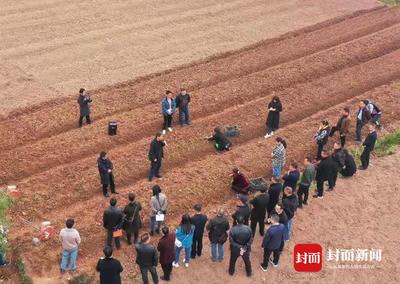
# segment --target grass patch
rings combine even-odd
[[[2,191],[0,191],[0,226],[4,226],[8,225],[8,221],[6,217],[6,213],[7,209],[11,206],[12,201],[10,197],[5,193]],[[6,231],[4,234],[2,230],[0,230],[0,253],[5,253],[8,248],[7,236]]]
[[[27,274],[25,264],[22,258],[20,256],[17,261],[16,263],[18,271],[19,276],[21,281],[21,284],[31,284],[33,283],[31,279]]]
[[[380,1],[388,5],[398,5],[400,4],[400,0],[382,0]]]
[[[85,273],[83,273],[75,277],[68,281],[69,284],[90,284],[94,283],[94,277],[89,276]]]

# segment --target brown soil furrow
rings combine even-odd
[[[255,98],[269,95],[271,90],[292,86],[296,83],[317,78],[329,72],[363,62],[382,55],[392,50],[400,47],[400,39],[393,35],[400,33],[400,25],[395,25],[387,30],[356,40],[299,60],[266,70],[260,74],[256,73],[230,82],[226,82],[222,85],[217,85],[217,89],[203,89],[204,93],[194,95],[199,98],[193,105],[192,112],[197,119],[209,115],[217,113],[223,109],[230,108],[234,105],[244,101],[248,103]],[[14,182],[40,172],[64,163],[71,163],[77,159],[81,160],[85,158],[96,154],[104,149],[108,150],[126,145],[135,141],[139,141],[153,134],[160,124],[159,114],[152,111],[158,106],[150,105],[139,112],[133,111],[114,117],[122,123],[120,127],[120,134],[116,137],[108,137],[105,133],[106,119],[98,121],[94,125],[83,130],[79,129],[41,140],[35,143],[2,153],[2,161],[4,168],[4,172],[0,172],[0,182],[2,178],[5,183]],[[226,100],[219,99],[210,107],[208,103],[217,92],[220,97],[227,98]],[[69,152],[59,151],[60,147],[68,148]],[[288,72],[294,76],[284,78]],[[266,81],[260,84],[260,78]],[[251,88],[253,92],[244,92]],[[34,157],[28,161],[27,156]],[[298,72],[289,72],[296,69]],[[83,144],[77,141],[85,141]]]
[[[323,110],[366,91],[400,77],[400,70],[396,67],[400,60],[400,50],[375,60],[342,71],[316,81],[283,91],[279,94],[282,98],[285,109],[282,121],[284,125],[289,125],[313,114],[317,110]],[[177,132],[168,137],[170,146],[166,153],[165,168],[167,173],[173,168],[180,168],[189,161],[203,159],[207,156],[213,156],[214,151],[212,147],[202,140],[207,130],[219,124],[234,123],[241,125],[244,130],[240,139],[234,140],[234,144],[245,143],[261,135],[264,128],[264,122],[265,104],[269,98],[262,98],[255,102],[232,108],[222,113],[208,117],[202,119],[190,128]],[[99,191],[97,168],[95,166],[95,156],[74,163],[68,164],[31,177],[17,184],[22,191],[27,192],[36,185],[42,185],[35,190],[35,194],[25,201],[25,205],[42,203],[49,198],[49,193],[63,191],[67,187],[72,190],[69,194],[69,200],[73,202],[91,197],[95,191],[97,195]],[[135,143],[110,151],[110,156],[114,161],[116,169],[116,177],[119,187],[129,185],[142,178],[146,175],[148,169],[147,154],[149,139],[144,139]],[[33,216],[41,216],[58,207],[64,200],[55,200],[29,214]],[[338,86],[332,87],[333,82],[343,82]],[[296,105],[291,103],[292,97],[296,97]],[[308,104],[311,99],[314,104]],[[352,76],[352,81],[347,79]]]
[[[369,21],[367,16],[356,17],[344,22],[335,23],[323,29],[292,33],[292,37],[286,35],[280,40],[272,40],[253,47],[243,52],[224,55],[220,59],[181,68],[154,76],[147,77],[142,80],[135,80],[108,88],[104,88],[94,92],[95,104],[93,114],[95,118],[107,117],[122,111],[128,111],[136,108],[140,108],[151,103],[157,103],[162,92],[168,87],[175,88],[182,84],[187,85],[189,90],[197,89],[223,81],[236,76],[242,76],[259,70],[257,66],[269,67],[289,61],[350,40],[355,37],[359,37],[387,27],[399,22],[400,9],[388,9],[372,13]],[[71,98],[66,101],[53,102],[39,109],[25,110],[11,119],[0,122],[0,132],[5,134],[0,144],[3,149],[9,149],[42,138],[73,129],[76,123],[76,106],[75,99]],[[128,95],[126,94],[141,94],[139,95]],[[343,29],[350,26],[353,28]]]
[[[203,160],[189,163],[185,168],[170,170],[168,179],[159,182],[170,200],[169,223],[173,217],[186,211],[198,202],[207,203],[210,208],[215,204],[219,204],[232,198],[232,194],[227,194],[229,181],[227,174],[233,166],[240,166],[252,176],[264,175],[270,171],[268,156],[273,147],[271,140],[265,140],[260,137],[234,149],[230,152],[223,155],[209,156]],[[327,118],[332,121],[336,121],[339,111],[345,106],[351,105],[355,109],[360,99],[369,98],[381,105],[385,105],[383,122],[387,125],[397,121],[400,114],[399,108],[400,98],[397,94],[400,86],[400,81],[381,87],[358,96],[281,129],[279,134],[288,140],[288,154],[290,158],[300,160],[306,153],[315,152],[315,145],[311,142],[311,138],[321,119]],[[89,202],[79,202],[68,208],[60,208],[56,211],[45,216],[53,221],[56,225],[61,227],[65,217],[74,216],[78,219],[78,228],[85,239],[81,248],[81,258],[85,258],[86,269],[90,270],[94,263],[96,255],[100,255],[101,248],[98,244],[103,242],[104,236],[100,224],[102,211],[107,205],[107,200],[95,195]],[[30,251],[28,261],[31,268],[39,275],[43,273],[40,254],[45,250],[50,260],[55,263],[58,258],[58,251],[54,250],[59,244],[54,240],[43,244],[34,251]],[[147,201],[150,195],[149,184],[142,179],[133,186],[119,190],[124,194],[118,198],[122,200],[121,205],[125,203],[126,193],[132,190],[136,192],[140,201],[145,205],[143,215],[147,222]],[[18,240],[22,247],[30,246],[29,229],[26,229],[25,233],[13,236],[14,241]],[[209,164],[214,164],[211,169]],[[14,224],[18,224],[17,218]]]

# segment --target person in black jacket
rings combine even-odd
[[[356,142],[361,143],[362,141],[361,135],[363,126],[369,122],[371,118],[371,116],[370,112],[367,107],[368,101],[364,100],[361,100],[359,104],[359,108],[357,114],[356,134]]]
[[[345,166],[345,153],[344,153],[340,142],[335,142],[333,147],[332,160],[335,162],[337,169],[332,175],[333,175],[332,180],[332,187],[329,188],[328,191],[334,190],[336,183],[339,170],[340,172]]]
[[[227,151],[231,150],[232,144],[231,142],[222,131],[219,127],[216,127],[214,130],[214,134],[206,138],[207,140],[216,142],[214,143],[216,150],[221,152],[223,151]]]
[[[86,117],[86,122],[87,124],[91,124],[90,113],[90,104],[92,101],[92,100],[89,95],[86,94],[86,90],[83,88],[81,88],[79,92],[79,96],[77,101],[79,106],[80,113],[79,122],[79,127],[82,127],[84,117],[85,119]]]
[[[112,257],[113,250],[110,246],[106,246],[103,251],[105,257],[100,259],[97,264],[96,269],[100,274],[100,284],[121,284],[121,279],[120,274],[123,270],[123,268],[120,262],[116,259]]]
[[[286,227],[288,223],[289,220],[287,216],[282,203],[277,203],[273,211],[271,212],[271,216],[274,214],[278,215],[279,219],[279,223],[284,225]],[[269,218],[268,217],[267,224],[270,224],[271,222]]]
[[[229,274],[233,275],[235,271],[235,265],[238,257],[241,256],[245,264],[246,273],[249,278],[252,273],[250,258],[251,247],[253,240],[252,233],[250,227],[243,224],[244,221],[243,216],[239,215],[237,218],[237,224],[231,229],[229,233],[230,247],[231,252],[229,264]]]
[[[121,229],[122,225],[123,217],[122,211],[118,208],[116,207],[117,201],[114,197],[110,199],[110,207],[109,207],[104,211],[103,218],[103,226],[107,231],[107,246],[113,247],[112,246],[112,241],[114,238],[116,247],[118,250],[120,247],[120,241],[119,237],[114,237],[113,234],[115,230]]]
[[[284,245],[284,233],[285,229],[284,225],[279,223],[279,215],[273,214],[270,219],[271,221],[271,225],[268,229],[266,234],[264,238],[263,237],[262,248],[264,249],[264,253],[263,262],[259,265],[262,271],[266,272],[268,268],[268,264],[270,261],[270,257],[272,253],[273,255],[272,263],[274,267],[277,267],[278,265],[280,254]]]
[[[360,157],[362,165],[358,168],[361,170],[365,170],[367,169],[369,165],[370,153],[374,150],[375,144],[377,140],[377,134],[375,129],[376,125],[370,122],[369,127],[369,133],[368,135],[362,144],[364,148],[362,153]]]
[[[150,272],[153,280],[154,284],[157,284],[159,281],[156,268],[158,264],[158,253],[156,247],[150,243],[150,236],[148,233],[144,233],[141,237],[139,243],[135,244],[136,251],[137,253],[136,262],[139,266],[142,275],[142,279],[144,284],[149,284],[148,277],[148,272]]]
[[[225,216],[225,210],[221,208],[217,211],[217,216],[210,220],[207,225],[206,228],[209,232],[208,236],[211,244],[211,260],[214,262],[218,261],[222,263],[224,255],[223,248],[223,244],[227,241],[228,235],[228,231],[230,227],[228,219]],[[218,255],[216,254],[218,250]]]
[[[330,130],[329,122],[326,120],[322,120],[319,129],[314,136],[314,138],[318,146],[317,155],[317,160],[320,160],[321,158],[321,152],[323,148],[328,141],[329,136],[330,132],[331,128]]]
[[[189,126],[190,124],[190,117],[189,104],[191,100],[190,94],[188,93],[187,92],[185,88],[181,88],[179,95],[175,98],[176,106],[179,110],[179,123],[182,128],[185,124]]]
[[[288,221],[285,232],[285,241],[290,240],[292,234],[292,230],[293,218],[297,210],[298,204],[298,200],[297,196],[293,193],[293,189],[290,187],[285,187],[283,196],[282,200],[283,208],[288,218]]]
[[[278,96],[274,96],[271,101],[268,105],[268,109],[269,111],[266,123],[267,129],[267,131],[265,137],[266,138],[273,136],[274,132],[274,131],[278,130],[279,126],[280,118],[280,112],[282,112],[282,105],[280,100]]]
[[[356,164],[353,157],[352,156],[348,151],[347,149],[343,149],[343,152],[345,156],[345,166],[340,172],[343,177],[350,177],[354,175],[356,173],[357,169]]]
[[[142,209],[140,202],[136,201],[135,202],[136,196],[133,192],[132,192],[128,194],[129,203],[125,206],[123,212],[125,216],[124,219],[124,226],[123,226],[126,233],[127,239],[129,245],[132,244],[132,233],[134,237],[134,243],[136,243],[138,239],[139,234],[139,230],[141,226],[141,221],[140,212]]]
[[[278,177],[272,177],[270,187],[268,191],[269,195],[269,201],[267,211],[269,217],[277,202],[278,204],[279,199],[282,189],[282,185],[280,182]]]
[[[111,193],[115,194],[119,194],[115,191],[115,185],[113,171],[113,165],[111,160],[107,157],[107,153],[103,151],[100,154],[100,156],[97,161],[103,192],[104,197],[109,197],[108,188],[110,186]]]
[[[151,165],[148,180],[152,181],[153,177],[161,178],[160,170],[162,165],[162,160],[164,156],[164,152],[163,149],[165,145],[166,147],[166,143],[164,140],[164,135],[160,132],[158,132],[155,137],[151,142],[148,157],[151,163]]]
[[[256,195],[254,199],[249,202],[252,206],[250,221],[251,219],[251,225],[250,225],[252,232],[253,237],[254,237],[256,229],[257,223],[259,224],[259,232],[262,237],[264,234],[264,224],[267,210],[269,202],[269,196],[267,192],[266,193],[266,188],[262,188],[261,190],[260,188],[260,194]]]
[[[244,224],[248,226],[249,224],[249,219],[251,212],[250,206],[249,206],[248,202],[249,200],[247,195],[245,195],[239,194],[238,197],[237,208],[235,212],[235,213],[232,214],[233,221],[233,225],[236,225],[237,223],[237,218],[239,215],[243,217],[244,221]]]
[[[196,255],[200,257],[202,253],[202,247],[203,247],[202,243],[204,231],[205,226],[207,221],[207,217],[206,215],[201,213],[202,208],[201,204],[197,204],[194,206],[195,214],[191,219],[191,222],[195,227],[193,238],[192,248],[191,253],[191,259],[195,259]]]
[[[298,169],[298,164],[295,160],[290,163],[289,170],[286,175],[285,174],[282,178],[284,181],[283,188],[287,187],[288,186],[292,188],[293,189],[295,189],[298,181],[300,177],[300,172]]]
[[[329,188],[333,188],[333,179],[336,173],[335,172],[337,171],[337,167],[331,156],[329,156],[329,152],[328,151],[324,149],[321,153],[321,161],[320,161],[318,166],[317,167],[316,175],[317,189],[317,194],[312,196],[315,198],[323,199],[324,187],[324,182],[328,180]]]

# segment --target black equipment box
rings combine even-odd
[[[117,131],[118,125],[117,121],[110,121],[108,124],[108,133],[110,136],[117,135]]]

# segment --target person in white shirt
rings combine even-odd
[[[73,228],[75,222],[74,219],[68,219],[66,222],[66,228],[64,228],[60,231],[59,238],[62,244],[63,252],[60,268],[61,273],[64,273],[66,271],[68,262],[69,260],[69,271],[73,272],[76,267],[76,261],[78,253],[78,250],[81,240],[79,233],[76,229]]]

